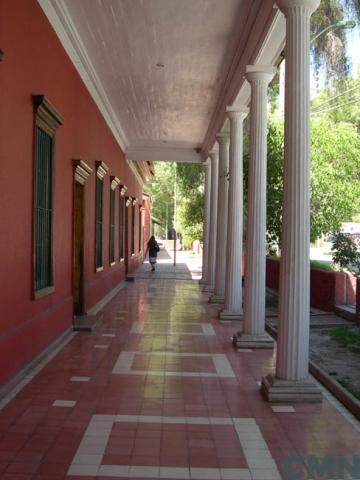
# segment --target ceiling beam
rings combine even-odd
[[[131,147],[126,150],[126,159],[130,161],[161,161],[185,163],[202,163],[202,156],[197,150],[188,148],[179,148],[163,147],[159,148],[153,147]]]

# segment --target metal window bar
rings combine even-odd
[[[96,225],[96,250],[95,254],[96,260],[96,268],[102,267],[102,252],[103,234],[102,229],[103,231],[103,182],[100,178],[96,177],[96,217],[95,221]]]
[[[115,191],[110,188],[110,212],[109,233],[109,258],[111,264],[115,261]]]
[[[124,197],[120,196],[119,220],[119,253],[120,259],[124,259],[125,234],[125,224],[126,202]]]
[[[52,266],[53,216],[52,182],[53,170],[52,160],[53,154],[53,141],[52,137],[39,127],[36,127],[36,132],[35,183],[35,263],[35,292],[52,285]]]
[[[132,212],[132,216],[131,221],[132,222],[131,227],[131,253],[134,254],[135,254],[135,207],[133,204],[131,207]]]
[[[140,206],[139,208],[139,229],[138,227],[139,233],[139,240],[138,238],[139,244],[139,252],[143,251],[142,250],[142,214]]]

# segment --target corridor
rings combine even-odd
[[[274,369],[275,352],[269,351],[234,350],[231,341],[237,323],[221,322],[216,318],[218,306],[208,304],[208,296],[201,293],[197,280],[169,278],[172,259],[159,262],[156,276],[146,278],[148,265],[144,264],[134,282],[128,282],[101,311],[102,321],[94,332],[72,334],[70,339],[28,382],[10,402],[3,401],[0,413],[0,479],[5,480],[59,480],[125,478],[264,480],[307,478],[305,468],[309,456],[316,459],[320,467],[326,455],[348,460],[349,470],[355,465],[351,455],[359,453],[360,437],[359,422],[346,415],[337,402],[327,395],[322,404],[273,405],[265,401],[258,390],[261,377]],[[194,266],[182,264],[177,269],[191,272]],[[317,477],[313,478],[348,478],[352,477]]]

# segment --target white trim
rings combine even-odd
[[[139,147],[129,147],[126,152],[126,158],[131,164],[131,161],[165,161],[176,162],[201,163],[203,159],[196,149],[192,148],[164,147],[150,147],[143,146]]]

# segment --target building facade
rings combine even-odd
[[[0,275],[2,311],[0,325],[0,386],[13,378],[41,352],[71,328],[74,314],[84,314],[139,265],[143,261],[144,245],[150,232],[149,215],[143,215],[143,191],[144,171],[149,178],[153,172],[151,164],[145,162],[141,169],[128,164],[121,149],[39,5],[36,1],[1,1],[0,45],[4,55],[0,64],[0,82],[2,94],[0,101],[1,224],[0,243],[2,247]]]

